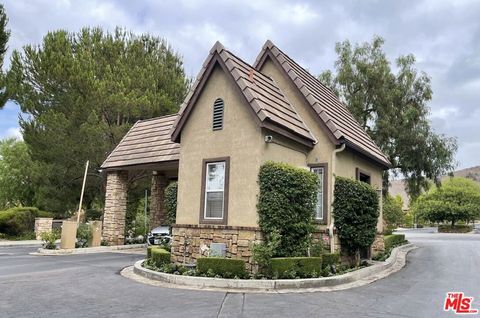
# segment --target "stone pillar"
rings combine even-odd
[[[164,224],[166,216],[164,202],[164,193],[165,189],[168,184],[168,181],[165,175],[155,172],[154,172],[152,177],[151,188],[150,216],[150,230],[160,225]]]
[[[383,234],[377,234],[375,239],[372,245],[371,255],[375,256],[376,255],[385,251],[385,245],[384,238]]]
[[[39,240],[41,239],[41,233],[46,232],[51,232],[52,230],[52,228],[53,218],[35,218],[35,226],[34,230],[35,230],[36,239]]]
[[[106,240],[109,245],[123,245],[125,237],[125,220],[127,204],[127,193],[128,171],[111,171],[107,173],[106,195],[105,204],[103,226],[103,239]]]

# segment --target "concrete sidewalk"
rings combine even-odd
[[[41,246],[43,242],[40,240],[24,240],[20,241],[4,240],[0,240],[0,247],[6,247],[25,246]]]

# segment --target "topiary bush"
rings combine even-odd
[[[298,277],[303,278],[318,277],[322,270],[322,257],[287,257],[285,258],[272,258],[270,262],[270,268],[269,273],[272,277],[281,279],[294,278]]]
[[[314,215],[317,196],[318,180],[316,175],[304,169],[295,167],[282,163],[276,163],[270,161],[261,166],[259,174],[259,192],[257,208],[259,217],[259,225],[264,236],[267,240],[272,233],[277,232],[280,236],[280,241],[275,251],[275,256],[301,256],[305,255],[311,239],[311,233],[315,230],[314,219]]]
[[[176,223],[177,198],[178,186],[178,182],[174,181],[176,182],[171,182],[165,189],[164,196],[164,200],[166,216],[166,221],[165,219],[166,224],[170,225]]]
[[[403,244],[405,241],[405,235],[403,234],[391,234],[393,235],[388,235],[384,236],[384,238],[385,250],[389,250],[396,246]]]
[[[322,267],[325,268],[331,268],[332,265],[335,265],[340,263],[340,254],[338,253],[326,253],[322,255]]]
[[[342,248],[349,254],[355,257],[358,266],[360,258],[359,253],[361,249],[369,248],[374,241],[376,234],[376,228],[379,215],[379,199],[375,190],[369,185],[363,182],[341,177],[336,177],[334,193],[333,212],[335,220],[335,225]]]
[[[4,211],[0,211],[0,233],[4,233],[8,236],[18,236],[23,235],[26,233],[33,233],[35,224],[35,217],[54,217],[51,213],[40,211],[34,207],[16,207]]]
[[[158,267],[161,267],[167,264],[170,264],[170,260],[171,256],[170,252],[160,248],[152,248],[150,251],[150,258],[154,265]]]
[[[225,278],[243,278],[247,277],[247,274],[244,261],[240,259],[209,257],[211,258],[197,258],[197,272],[204,275],[211,276],[217,276]]]

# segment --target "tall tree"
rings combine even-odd
[[[85,197],[86,208],[98,194],[102,183],[98,173],[99,166],[136,120],[175,113],[186,94],[189,84],[184,72],[182,58],[162,39],[145,34],[138,36],[118,29],[112,34],[97,28],[86,28],[77,33],[69,33],[62,30],[50,32],[44,37],[41,45],[27,45],[20,51],[14,51],[11,68],[7,77],[7,85],[13,99],[18,103],[25,114],[20,121],[24,139],[30,150],[38,170],[36,174],[36,203],[41,208],[60,213],[73,208],[77,203],[80,185],[86,159],[91,161]]]
[[[434,132],[428,120],[429,110],[427,103],[432,99],[432,91],[428,75],[415,69],[415,59],[413,55],[401,56],[396,59],[397,73],[393,72],[383,49],[384,40],[380,37],[374,37],[371,43],[357,44],[353,46],[348,40],[336,45],[337,60],[335,64],[336,73],[325,71],[319,77],[320,81],[331,88],[347,106],[354,116],[386,155],[392,163],[394,175],[400,173],[405,176],[408,194],[414,199],[429,186],[429,179],[439,184],[441,176],[454,169],[456,164],[454,158],[457,147],[456,140]],[[387,193],[389,172],[384,172],[384,191]]]
[[[3,65],[6,52],[8,48],[7,44],[10,36],[10,31],[7,27],[8,22],[8,18],[5,12],[3,4],[0,4],[0,110],[4,106],[8,99],[8,96],[6,88],[6,76],[3,70]]]
[[[480,185],[470,179],[458,177],[451,177],[442,183],[442,188],[434,187],[420,196],[413,206],[413,211],[422,217],[432,222],[450,222],[452,229],[457,221],[463,221],[468,222],[480,217]]]
[[[26,144],[22,141],[11,138],[0,140],[0,210],[17,206],[19,205],[28,206],[32,205],[34,200],[34,186],[32,181],[33,173],[33,163],[27,148]]]

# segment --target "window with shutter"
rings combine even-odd
[[[222,130],[223,128],[224,107],[224,103],[222,99],[220,98],[219,98],[215,100],[213,108],[213,124],[212,126],[214,131],[217,130]]]

